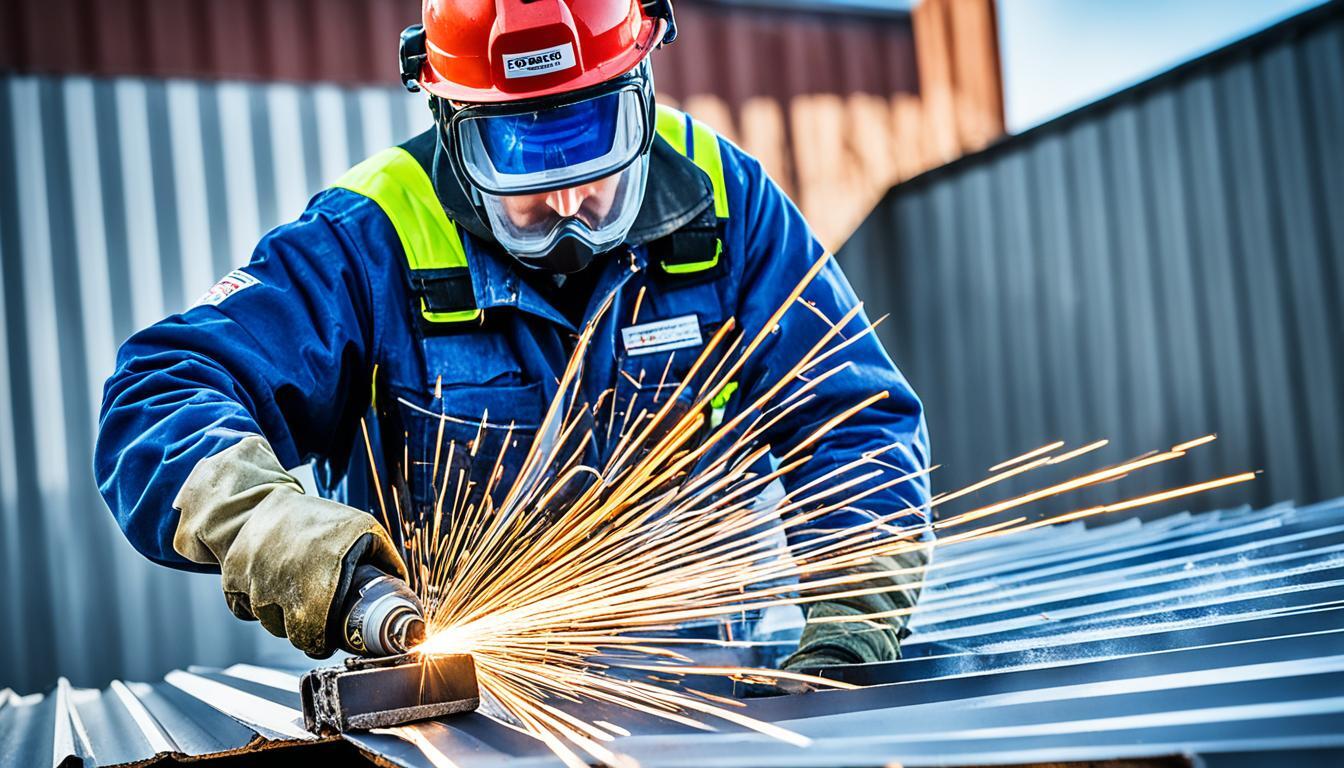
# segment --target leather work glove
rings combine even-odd
[[[195,563],[220,566],[222,587],[231,612],[243,620],[257,620],[273,635],[287,637],[294,646],[316,658],[330,656],[335,647],[329,616],[348,589],[356,566],[367,563],[405,580],[407,571],[386,531],[372,515],[338,503],[305,494],[297,480],[285,471],[267,442],[255,434],[197,464],[173,502],[181,514],[173,542],[175,551]]]
[[[913,607],[917,601],[924,572],[929,560],[929,547],[895,555],[874,557],[870,562],[848,572],[884,571],[912,568],[908,573],[878,577],[867,581],[820,589],[821,594],[890,585],[891,591],[859,596],[845,597],[806,604],[807,619],[797,651],[783,661],[781,668],[791,671],[802,671],[837,665],[896,660],[900,658],[900,641],[904,638],[909,615],[846,623],[814,623],[814,618],[864,615]]]

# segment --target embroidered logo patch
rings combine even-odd
[[[567,42],[553,47],[515,54],[504,54],[503,59],[505,78],[512,79],[537,76],[573,67],[576,62],[572,44]]]
[[[260,281],[248,273],[240,269],[235,269],[222,278],[204,294],[199,298],[193,306],[212,305],[216,306],[231,296],[247,288],[260,284]]]
[[[693,314],[623,328],[621,332],[627,353],[632,356],[637,356],[690,347],[700,346],[703,342],[698,317]]]

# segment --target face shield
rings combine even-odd
[[[648,149],[652,141],[652,84],[646,64],[625,77],[578,95],[507,105],[478,105],[454,109],[447,123],[453,158],[459,176],[476,192],[493,233],[503,247],[524,262],[545,268],[545,257],[566,237],[593,254],[612,249],[623,241],[639,211],[647,179]]]

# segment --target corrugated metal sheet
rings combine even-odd
[[[888,347],[926,400],[941,488],[959,487],[999,459],[1059,438],[1075,442],[1107,437],[1131,455],[1211,431],[1222,436],[1207,454],[1167,464],[1161,476],[1172,484],[1245,469],[1264,469],[1260,482],[1213,496],[1222,505],[1246,499],[1311,501],[1344,493],[1344,234],[1344,4],[1336,2],[893,189],[840,252],[841,261],[874,310],[894,314],[883,330]]]
[[[103,379],[112,371],[115,348],[132,332],[186,306],[220,275],[245,261],[262,232],[299,214],[311,194],[361,158],[427,127],[427,111],[418,99],[392,88],[340,89],[121,79],[11,77],[0,79],[0,372],[0,568],[12,589],[0,590],[0,683],[24,691],[51,684],[59,671],[79,685],[101,684],[115,675],[147,679],[175,666],[286,656],[287,644],[233,618],[224,607],[217,576],[190,576],[153,566],[130,549],[101,501],[92,478],[91,455]]]
[[[1344,756],[1344,500],[1307,508],[1243,509],[1089,528],[1077,523],[949,547],[939,553],[902,662],[834,668],[831,674],[869,687],[748,701],[743,713],[787,726],[815,740],[804,750],[751,733],[693,731],[649,718],[580,709],[587,717],[615,722],[633,734],[609,745],[647,765],[993,765],[1143,759],[1127,766],[1189,765],[1182,754],[1204,766],[1280,765],[1338,766]],[[0,765],[117,764],[168,755],[188,756],[210,765],[210,757],[292,745],[291,761],[353,757],[302,731],[297,669],[237,665],[222,669],[190,668],[151,684],[114,682],[102,691],[73,688],[63,680],[45,696],[0,700]],[[413,726],[457,767],[552,763],[544,746],[480,712]],[[421,750],[393,735],[351,734],[345,743],[380,765],[432,766]]]
[[[1004,131],[993,0],[924,0],[911,12],[892,7],[883,13],[837,5],[834,12],[811,11],[789,3],[743,3],[678,0],[676,10],[681,33],[677,43],[655,54],[659,94],[681,104],[758,156],[809,217],[825,243],[838,246],[891,184],[989,143]],[[0,72],[125,76],[397,85],[396,40],[402,28],[420,18],[417,0],[209,0],[188,3],[172,0],[24,0],[0,5]]]

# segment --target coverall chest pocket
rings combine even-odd
[[[444,513],[470,505],[479,505],[488,491],[496,501],[502,500],[532,444],[542,417],[542,386],[538,383],[526,385],[443,386],[440,398],[429,398],[424,406],[402,401],[407,445],[408,487],[420,513],[431,512],[441,503]]]
[[[541,382],[525,382],[521,367],[500,338],[488,333],[427,338],[425,342],[427,380],[415,397],[400,397],[406,442],[407,483],[418,510],[426,514],[441,504],[446,516],[452,509],[481,504],[488,491],[499,501],[507,491],[532,444],[544,412],[544,392]]]

